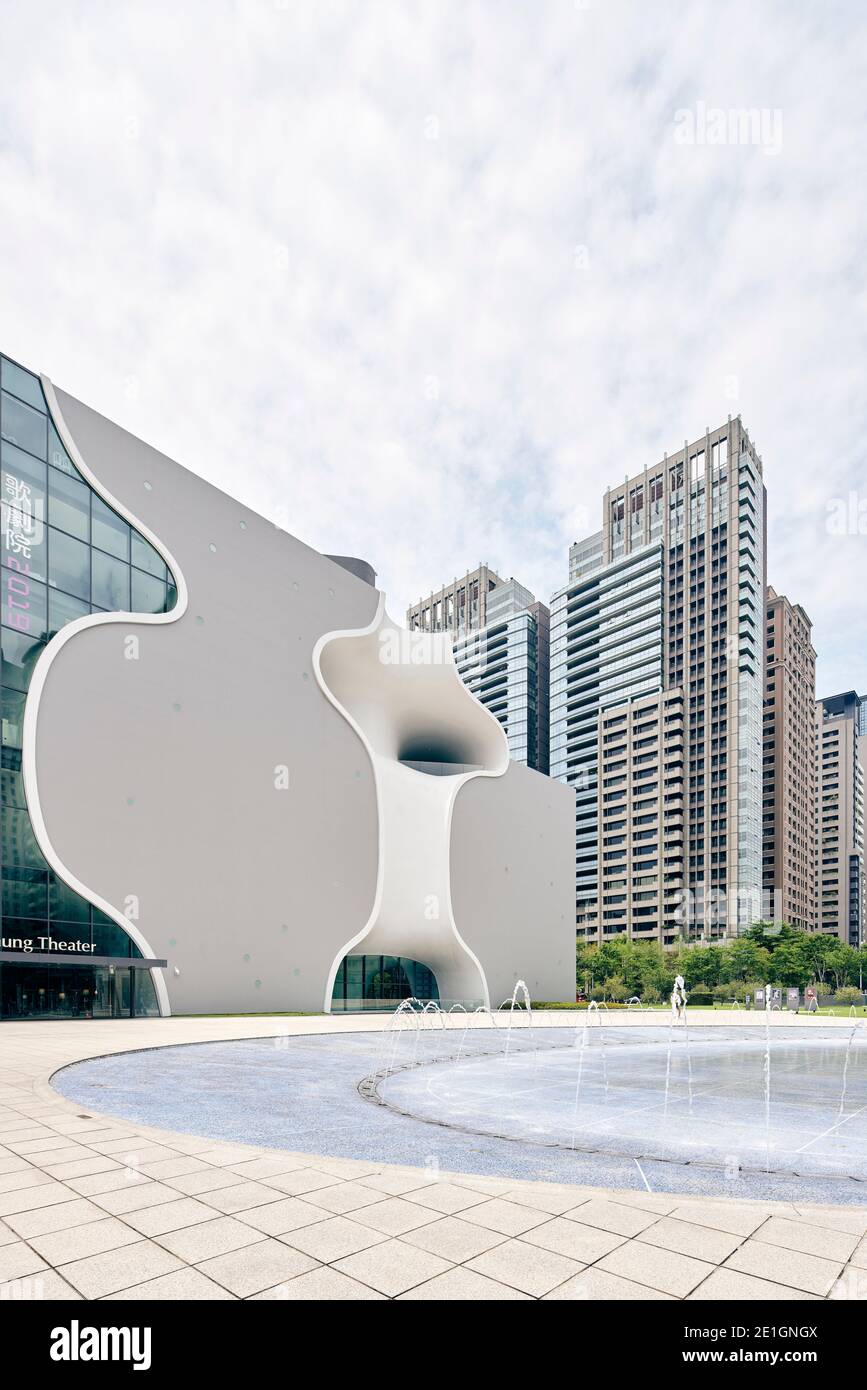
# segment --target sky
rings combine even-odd
[[[0,344],[4,350],[318,549],[370,559],[393,612],[483,560],[545,599],[566,581],[569,543],[600,527],[603,490],[739,413],[762,457],[768,492],[768,580],[812,617],[819,695],[867,687],[867,327],[867,10],[858,2],[699,0],[241,0],[0,2],[4,55],[0,102]]]

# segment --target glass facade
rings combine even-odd
[[[26,695],[35,664],[50,639],[67,624],[87,614],[109,611],[163,613],[174,607],[177,596],[174,581],[156,550],[97,495],[73,464],[50,417],[39,378],[4,357],[0,361],[0,498],[2,505],[0,592],[0,704],[2,708],[2,765],[0,769],[0,869],[2,876],[0,971],[0,1017],[110,1017],[157,1012],[150,971],[122,964],[142,955],[124,929],[69,888],[49,867],[36,842],[25,802],[22,775],[22,728]],[[63,961],[65,955],[94,958]]]
[[[598,723],[601,712],[663,689],[662,587],[662,547],[654,544],[592,569],[588,562],[581,574],[553,596],[551,606],[550,775],[574,787],[576,795],[576,925],[580,936],[596,929],[599,889],[598,833],[599,809]]]
[[[487,625],[458,638],[453,647],[457,671],[465,685],[502,725],[507,737],[511,759],[542,772],[548,773],[548,671],[549,615],[545,605],[537,604],[532,593],[512,579],[493,588],[487,596]]]
[[[439,992],[436,978],[429,968],[409,958],[374,955],[350,955],[343,959],[336,975],[332,998],[332,1011],[374,1011],[381,1008],[392,1009],[395,1002],[412,997],[422,1001],[439,1001]]]

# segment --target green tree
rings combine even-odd
[[[770,966],[770,952],[749,934],[736,938],[723,947],[722,982],[737,980],[744,981],[758,977],[766,979]]]

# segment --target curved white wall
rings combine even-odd
[[[450,864],[453,808],[460,787],[478,777],[501,777],[509,765],[508,744],[502,727],[466,689],[456,671],[449,636],[409,632],[388,619],[383,595],[371,626],[362,631],[324,634],[314,649],[314,672],[323,691],[361,737],[373,766],[378,809],[379,836],[376,896],[372,911],[362,931],[347,941],[335,958],[326,987],[324,1006],[330,1011],[334,980],[343,957],[351,952],[410,956],[435,972],[441,999],[491,1001],[483,966],[458,932],[451,901]],[[474,770],[454,775],[433,776],[405,765],[400,758],[424,756],[434,750],[447,762],[473,765]]]

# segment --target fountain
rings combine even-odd
[[[528,1019],[528,1028],[532,1031],[532,1011],[530,995],[526,983],[522,980],[518,980],[514,987],[511,1000],[504,1000],[500,1007],[501,1009],[509,1003],[509,1018],[504,1057],[508,1062],[514,1013],[519,992],[523,995],[523,1006],[527,1013]]]

